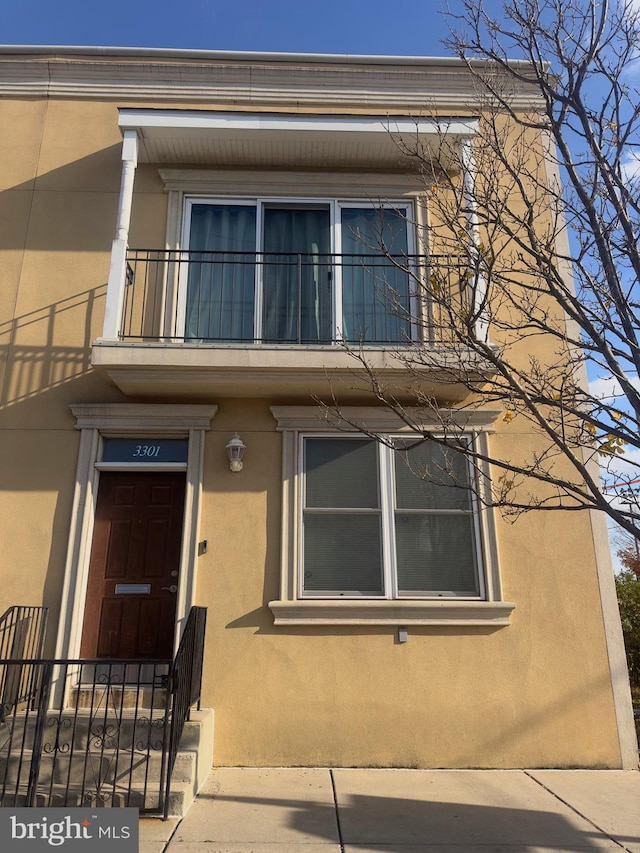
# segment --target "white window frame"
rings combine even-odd
[[[347,201],[337,200],[333,231],[334,251],[336,255],[342,255],[342,210],[350,208],[355,209],[365,208],[403,210],[406,222],[407,236],[407,253],[410,257],[416,254],[416,214],[413,202],[385,200],[383,204],[376,203],[368,200],[351,200]],[[335,272],[334,291],[335,319],[334,338],[336,343],[340,343],[343,339],[342,330],[343,315],[342,284],[342,265],[338,265]],[[418,341],[418,325],[416,320],[419,316],[419,301],[417,289],[411,286],[411,278],[409,282],[410,294],[410,341]]]
[[[264,211],[269,205],[307,207],[318,206],[328,209],[330,218],[330,252],[333,256],[342,254],[342,210],[349,208],[393,209],[401,211],[406,218],[407,240],[407,253],[410,257],[416,253],[416,226],[414,201],[405,199],[396,200],[392,199],[376,202],[366,199],[344,199],[332,197],[258,196],[223,196],[188,194],[183,197],[182,223],[180,245],[185,253],[189,251],[190,243],[192,207],[200,204],[251,206],[256,208],[256,232],[255,253],[261,254],[264,238]],[[331,346],[341,345],[342,337],[342,267],[337,263],[332,284],[332,305],[331,309],[332,337]],[[176,322],[176,338],[184,338],[186,323],[186,301],[188,278],[188,257],[186,253],[180,265],[177,285]],[[262,343],[262,312],[263,302],[262,269],[260,264],[256,264],[254,299],[254,344]],[[411,318],[416,318],[420,309],[418,293],[409,280]],[[410,326],[411,341],[418,339],[418,324],[412,319]],[[384,346],[378,343],[369,346]]]
[[[190,248],[190,244],[192,209],[194,205],[221,205],[251,207],[256,207],[256,252],[262,225],[260,218],[260,209],[255,198],[201,196],[191,196],[184,197],[183,217],[180,246],[186,254]],[[186,325],[187,291],[189,272],[188,253],[181,259],[177,291],[176,335],[179,339],[184,337]],[[258,315],[258,301],[259,287],[256,279],[254,295],[254,330],[255,342],[258,342],[258,329],[260,322]],[[260,274],[258,271],[259,265],[256,265],[256,278]]]
[[[397,591],[388,577],[384,597],[359,597],[304,594],[301,573],[302,442],[307,437],[335,437],[341,434],[377,434],[410,437],[412,433],[392,411],[359,407],[344,408],[336,418],[336,430],[328,430],[327,413],[318,407],[298,406],[272,406],[271,411],[283,436],[281,580],[279,599],[269,602],[276,625],[341,624],[365,625],[386,624],[401,626],[416,625],[507,626],[515,604],[503,600],[499,570],[495,522],[493,513],[480,498],[474,505],[478,547],[477,557],[482,597],[436,596],[397,597]],[[461,413],[463,434],[468,435],[480,453],[487,456],[489,435],[493,430],[492,425],[499,413],[496,409]],[[481,491],[489,488],[489,469],[484,463],[478,463],[477,489]],[[439,433],[438,422],[424,422],[424,413],[411,412],[421,429]],[[455,410],[441,412],[444,419],[455,417]],[[387,483],[381,483],[381,488],[391,488],[389,469],[386,473]],[[392,565],[385,559],[385,567]]]
[[[298,512],[297,525],[300,532],[298,536],[297,569],[298,574],[297,587],[301,599],[319,599],[334,598],[392,600],[455,598],[459,600],[485,600],[485,592],[483,551],[476,489],[470,488],[471,514],[474,532],[474,556],[478,595],[467,595],[445,590],[418,592],[411,594],[401,594],[398,589],[397,556],[394,519],[397,508],[395,498],[396,485],[394,452],[389,445],[395,440],[408,439],[400,434],[379,434],[382,441],[376,443],[379,498],[379,507],[370,513],[380,515],[381,528],[382,591],[379,595],[337,590],[310,591],[305,589],[304,578],[304,517],[309,508],[305,504],[306,481],[305,456],[305,443],[310,439],[344,439],[376,441],[368,436],[354,434],[318,433],[299,432],[298,436],[299,446],[298,451],[299,469],[297,478],[299,493],[297,497]],[[475,474],[469,460],[466,460],[470,484],[474,480]],[[473,437],[467,433],[465,440],[470,441]],[[435,431],[433,437],[444,438]]]

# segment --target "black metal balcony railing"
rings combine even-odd
[[[330,345],[341,339],[355,344],[400,345],[419,340],[442,344],[452,340],[452,318],[463,316],[466,308],[468,276],[463,262],[450,258],[418,256],[391,257],[376,253],[353,255],[286,254],[145,250],[129,250],[120,336],[124,340],[156,340],[213,343],[265,343]]]

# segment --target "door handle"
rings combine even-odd
[[[177,585],[172,585],[168,587],[164,586],[160,589],[169,591],[171,593],[175,594],[177,591]]]

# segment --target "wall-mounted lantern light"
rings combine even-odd
[[[246,447],[239,435],[236,433],[226,446],[227,451],[230,464],[230,470],[233,472],[238,472],[242,470],[243,466],[243,458]]]

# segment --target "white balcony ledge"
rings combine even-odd
[[[126,395],[140,397],[168,396],[189,398],[202,396],[257,397],[290,399],[313,395],[365,400],[371,397],[371,390],[361,363],[353,354],[338,346],[248,344],[208,344],[204,343],[99,341],[93,343],[92,365],[105,374]],[[463,379],[481,380],[483,367],[478,359],[470,353],[462,360],[459,347],[439,346],[424,350],[429,362],[418,369],[409,369],[402,358],[412,353],[412,348],[393,349],[373,347],[366,348],[367,363],[389,390],[398,396],[410,397],[416,388],[439,399],[455,402],[463,399],[469,394]]]

